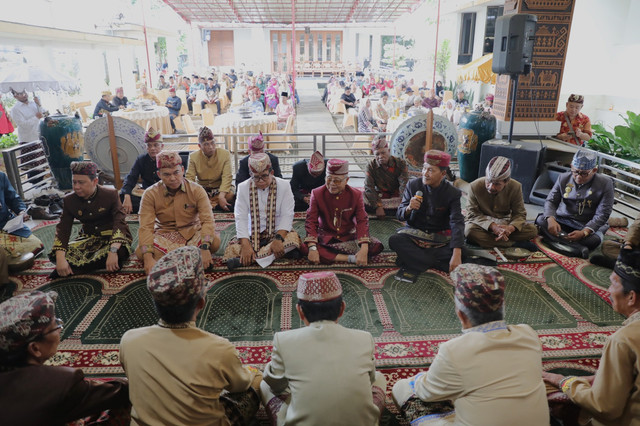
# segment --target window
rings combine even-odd
[[[278,69],[278,64],[277,60],[278,56],[278,38],[277,33],[274,32],[272,36],[272,48],[273,56],[272,54],[273,62],[273,71],[277,71]]]
[[[331,36],[332,35],[328,34],[326,36],[326,59],[327,61],[331,61]]]
[[[356,43],[355,50],[355,55],[357,59],[359,56],[359,46],[360,42],[359,38],[360,34],[358,33],[356,33],[355,42]]]
[[[372,58],[373,38],[373,35],[370,35],[369,38],[369,53],[368,58],[370,62]]]
[[[305,39],[304,34],[301,34],[299,40],[299,59],[297,60],[301,61],[304,60],[304,37]]]
[[[322,54],[323,38],[321,33],[320,35],[318,35],[317,54],[317,60],[319,61],[323,61],[322,56]]]
[[[476,13],[463,13],[462,15],[460,39],[458,54],[458,65],[469,63],[472,60],[473,52],[474,35],[475,27]]]
[[[308,39],[309,52],[308,53],[309,57],[309,61],[313,61],[314,59],[314,53],[313,55],[314,49],[313,38],[314,38],[313,34],[309,34]]]
[[[340,51],[341,37],[338,33],[335,37],[335,50],[334,48],[335,56],[335,61],[337,62],[341,62],[341,55]]]
[[[485,33],[483,47],[483,56],[490,53],[493,53],[494,40],[495,36],[495,27],[497,18],[503,15],[504,6],[492,6],[487,8],[487,16],[485,28]]]

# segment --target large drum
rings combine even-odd
[[[472,111],[464,114],[461,119],[458,128],[458,152],[457,154],[461,179],[467,182],[471,182],[478,178],[481,149],[482,144],[486,141],[495,138],[496,130],[496,118],[488,112],[476,111]]]
[[[41,135],[48,153],[48,159],[52,172],[58,183],[58,188],[62,190],[72,189],[72,178],[70,168],[71,162],[83,160],[84,145],[84,139],[81,119],[64,115],[54,115],[45,118],[41,123],[40,127]]]

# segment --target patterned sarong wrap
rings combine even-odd
[[[274,238],[266,238],[266,231],[260,234],[260,247],[256,253],[256,259],[264,258],[271,255],[271,244]],[[301,244],[301,240],[296,231],[290,231],[287,235],[284,242],[284,249],[285,253],[299,248]],[[223,260],[227,260],[231,258],[240,257],[241,249],[241,245],[237,238],[233,238],[229,243],[223,256]]]
[[[26,238],[4,232],[0,232],[0,246],[3,247],[10,256],[18,257],[25,253],[34,252],[43,247],[42,242],[36,237],[33,234]]]
[[[451,232],[450,230],[433,233],[422,231],[418,229],[406,226],[398,230],[397,233],[405,234],[409,235],[412,241],[420,248],[439,248],[447,246],[450,242],[451,237],[450,236]]]
[[[112,237],[112,230],[101,232],[101,236],[81,234],[73,241],[69,242],[66,254],[66,261],[73,267],[86,268],[104,259],[109,255]],[[131,247],[129,243],[123,243],[121,247],[125,247],[130,254],[131,252]]]
[[[154,239],[154,249],[163,255],[178,248],[186,246],[193,246],[198,247],[202,242],[200,230],[196,231],[191,239],[187,240],[177,231],[160,233],[156,232]]]
[[[425,402],[416,396],[412,396],[401,406],[401,411],[405,417],[410,423],[411,426],[436,426],[453,425],[455,420],[455,413],[453,404],[449,401],[429,402]]]
[[[333,250],[340,254],[353,255],[357,254],[360,249],[360,245],[359,245],[357,240],[355,239],[348,241],[340,241],[336,239],[332,239],[329,243],[323,245]],[[370,237],[369,247],[370,247],[377,243],[381,243],[381,241],[374,237]]]
[[[255,389],[251,387],[246,391],[234,393],[223,390],[219,398],[224,408],[225,414],[231,425],[244,425],[251,424],[260,405],[260,399]]]
[[[402,197],[391,197],[387,198],[381,197],[380,199],[381,207],[386,210],[389,209],[396,209],[400,206],[402,199]]]
[[[219,205],[218,196],[220,193],[219,188],[214,188],[204,187],[206,194],[207,192],[212,209],[214,209]],[[232,186],[230,192],[234,193],[235,189],[232,184]]]

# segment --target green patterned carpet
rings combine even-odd
[[[448,275],[430,271],[421,275],[414,285],[395,280],[395,254],[388,249],[388,238],[401,224],[396,221],[371,219],[370,232],[384,243],[385,251],[373,259],[367,267],[357,268],[352,265],[312,266],[304,260],[279,260],[266,270],[256,266],[229,272],[217,257],[213,271],[209,272],[205,306],[196,323],[199,327],[225,337],[234,342],[244,363],[262,367],[269,361],[273,333],[303,326],[295,310],[295,284],[300,274],[314,270],[335,270],[343,285],[346,310],[340,321],[343,326],[369,331],[375,338],[377,366],[387,377],[389,391],[396,380],[410,376],[430,365],[440,343],[460,335],[460,324],[454,312],[453,287]],[[607,300],[609,270],[591,265],[582,259],[569,259],[543,248],[544,253],[540,252],[523,261],[500,263],[499,268],[507,279],[505,316],[509,323],[528,323],[538,332],[542,346],[545,368],[582,374],[595,371],[606,338],[620,326],[624,318],[614,312]],[[147,290],[142,264],[133,256],[121,272],[114,274],[103,271],[51,281],[48,277],[54,266],[42,255],[32,269],[12,278],[13,285],[0,291],[0,301],[17,292],[52,289],[58,291],[57,313],[66,322],[62,342],[52,364],[81,367],[90,375],[108,377],[124,374],[118,362],[118,344],[123,333],[129,329],[155,324],[158,318]],[[223,241],[219,256],[236,233],[231,214],[216,218],[216,229]],[[54,225],[46,225],[34,231],[49,252],[54,237]],[[303,219],[296,219],[294,226],[301,236],[305,236]],[[138,224],[131,221],[130,226],[136,246]],[[396,415],[391,414],[383,424],[397,423]]]

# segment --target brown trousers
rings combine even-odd
[[[538,232],[536,226],[530,223],[525,223],[520,231],[516,230],[509,237],[509,241],[495,241],[496,236],[491,232],[486,230],[475,224],[467,223],[465,227],[465,236],[470,242],[484,248],[494,248],[492,247],[505,248],[510,247],[517,241],[528,241],[537,236]]]

